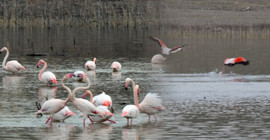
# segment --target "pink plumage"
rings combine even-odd
[[[13,60],[9,61],[6,63],[7,59],[9,55],[9,50],[5,47],[4,46],[1,50],[1,54],[3,51],[6,51],[6,54],[2,63],[2,67],[7,71],[13,72],[13,73],[23,70],[25,71],[26,70],[25,67],[22,66],[17,60]]]
[[[40,81],[47,84],[48,85],[50,85],[54,83],[57,84],[57,80],[55,74],[49,71],[46,71],[45,73],[46,67],[47,69],[47,65],[46,61],[42,60],[39,60],[38,65],[37,63],[37,67],[38,69],[40,65],[43,64],[44,64],[44,65],[39,74],[38,77]]]
[[[96,67],[96,58],[94,58],[92,62],[91,60],[86,62],[85,64],[85,68],[88,70],[94,70]]]

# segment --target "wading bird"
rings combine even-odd
[[[148,93],[144,98],[142,102],[138,105],[141,113],[144,113],[148,115],[148,120],[150,123],[150,116],[153,115],[155,119],[156,122],[157,120],[157,119],[155,115],[156,114],[165,109],[164,108],[162,105],[162,101],[159,96],[155,93]],[[139,85],[135,85],[135,83],[132,79],[128,78],[126,78],[126,82],[125,87],[127,89],[129,83],[132,83],[133,90],[134,94],[139,94]],[[136,104],[140,103],[139,102],[138,99],[138,95],[134,96],[135,100],[134,98]]]
[[[39,74],[38,77],[40,81],[47,84],[47,86],[52,85],[53,83],[57,84],[57,81],[55,76],[52,72],[48,71],[44,72],[45,71],[47,67],[47,63],[43,60],[39,60],[38,65],[37,63],[37,67],[38,69],[40,65],[43,64],[44,64],[44,65]]]
[[[96,67],[96,58],[94,58],[93,61],[90,60],[85,63],[85,68],[89,71],[90,70],[94,70]]]
[[[122,68],[121,64],[118,62],[116,61],[112,63],[111,67],[113,71],[113,72],[117,72],[121,70]]]
[[[27,70],[16,60],[14,60],[8,61],[6,64],[7,59],[9,55],[9,50],[5,47],[2,48],[0,53],[3,53],[1,52],[6,51],[6,54],[2,63],[2,68],[4,68],[4,70],[8,71],[13,72],[13,75],[16,71],[17,72],[21,70],[25,70],[23,71]]]
[[[232,67],[237,64],[248,65],[249,65],[249,61],[242,57],[239,57],[235,58],[226,58],[223,65],[222,74],[223,74],[225,70],[225,66],[228,66],[229,67],[229,71],[231,72],[230,67]]]
[[[109,121],[115,123],[117,122],[114,121],[109,119],[113,116],[115,115],[108,110],[108,106],[104,106],[103,104],[98,105],[98,106],[95,104],[94,104],[97,108],[100,113],[104,115],[102,116],[100,116],[100,115],[96,117],[93,117],[94,122],[100,122]],[[90,90],[86,90],[84,94],[83,95],[84,100],[86,96],[86,95],[90,95],[90,100],[89,100],[92,104],[93,102],[93,95],[91,91]]]
[[[36,114],[38,117],[41,114],[49,114],[50,116],[46,122],[46,125],[50,119],[51,120],[50,124],[52,124],[52,123],[55,113],[59,112],[60,110],[64,108],[67,103],[70,99],[71,98],[71,94],[69,94],[67,99],[66,100],[56,99],[55,98],[51,99],[48,100],[43,103],[41,107]],[[61,82],[62,86],[67,90],[70,91],[70,89],[64,85],[64,82],[68,79],[74,76],[73,73],[69,73],[71,74],[66,74],[63,78]]]
[[[100,115],[104,117],[102,113],[98,111],[98,110],[92,103],[85,99],[80,98],[76,98],[75,95],[77,91],[81,90],[85,90],[89,88],[90,86],[90,81],[86,75],[84,74],[82,74],[78,76],[81,76],[83,79],[84,81],[85,79],[88,85],[84,87],[78,87],[73,90],[71,94],[71,99],[74,106],[83,113],[84,118],[83,120],[83,124],[85,127],[85,119],[88,118],[89,118],[89,119],[93,125],[93,123],[94,123],[90,116]]]

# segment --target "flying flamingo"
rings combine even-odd
[[[92,62],[91,60],[86,62],[85,64],[85,68],[89,71],[90,70],[94,70],[96,67],[96,58],[94,58]]]
[[[55,84],[57,84],[57,81],[55,76],[52,72],[48,71],[44,72],[46,70],[47,66],[47,65],[46,61],[45,61],[41,59],[41,61],[40,59],[37,65],[37,67],[38,69],[40,65],[43,64],[44,64],[44,65],[39,74],[38,77],[40,81],[46,83],[47,85],[51,85],[54,81]]]
[[[223,65],[222,74],[224,73],[225,67],[226,66],[228,66],[229,67],[229,71],[231,72],[230,67],[234,67],[233,66],[237,64],[249,65],[249,61],[242,57],[239,57],[235,58],[226,58]]]
[[[117,72],[121,70],[122,68],[121,64],[119,62],[115,61],[114,61],[111,66],[111,67],[113,71],[113,72]]]
[[[98,115],[98,120],[94,121],[96,122],[100,122],[109,121],[115,123],[117,122],[114,121],[109,119],[113,116],[115,115],[108,110],[108,106],[101,105],[103,104],[96,106],[98,105],[94,104],[97,108],[104,116],[105,117],[99,116]],[[90,100],[89,100],[92,104],[93,102],[93,95],[91,91],[90,90],[86,90],[84,94],[83,95],[84,100],[86,96],[87,95],[89,94],[90,96]]]
[[[67,101],[68,103],[71,97],[71,94],[69,94],[68,98],[65,100],[57,99],[53,98],[48,100],[42,104],[41,109],[36,112],[36,115],[45,114],[49,114],[50,116],[46,122],[46,125],[50,119],[51,120],[50,124],[52,124],[53,118],[55,113],[59,112],[60,110],[64,108],[67,103]],[[70,78],[74,76],[71,72],[70,74],[66,74],[63,78],[61,82],[62,86],[67,90],[70,91],[70,89],[64,85],[64,81],[65,81]]]
[[[164,110],[164,108],[161,103],[162,102],[158,95],[154,93],[148,93],[144,98],[142,102],[139,105],[139,109],[141,113],[144,113],[148,115],[148,120],[150,123],[150,117],[152,114],[157,122],[157,119],[155,115],[156,114],[163,110]],[[139,92],[139,85],[135,85],[135,83],[132,79],[128,78],[126,78],[126,82],[125,87],[127,89],[129,83],[131,82],[132,84],[134,94],[138,94]],[[134,99],[136,103],[139,103],[138,98],[138,96],[134,96],[135,99]]]
[[[85,127],[85,120],[87,116],[93,125],[93,123],[94,123],[90,116],[94,116],[98,114],[102,116],[104,115],[100,112],[98,110],[92,103],[85,99],[80,98],[76,98],[75,95],[78,90],[85,90],[89,88],[90,86],[90,80],[88,78],[85,74],[81,74],[83,75],[80,75],[83,79],[87,81],[88,85],[85,87],[78,87],[73,90],[71,96],[71,98],[73,105],[83,113],[84,118],[83,123]]]
[[[9,50],[5,47],[2,48],[0,53],[3,53],[1,52],[6,51],[6,54],[2,63],[2,67],[7,71],[13,72],[13,75],[16,71],[17,72],[21,70],[25,70],[23,71],[27,70],[16,60],[14,60],[8,61],[6,64],[7,59],[9,55]]]
[[[129,125],[129,119],[131,119],[130,121],[130,125],[132,125],[132,119],[138,118],[137,117],[139,114],[139,104],[137,98],[138,98],[138,94],[137,93],[139,92],[135,87],[133,92],[134,94],[134,101],[135,105],[128,105],[123,108],[122,113],[122,117],[125,117],[127,120],[127,125]]]
[[[187,45],[188,44],[185,44],[181,46],[177,46],[173,48],[172,49],[167,47],[161,39],[154,37],[150,37],[150,39],[151,39],[158,42],[162,50],[161,51],[162,54],[168,55],[172,53],[175,53],[182,50],[183,47]]]

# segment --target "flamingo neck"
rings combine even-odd
[[[45,62],[43,63],[44,65],[40,72],[38,77],[40,81],[42,81],[41,77],[44,72],[45,71],[47,67],[47,63]]]
[[[89,92],[90,96],[89,102],[90,101],[92,104],[93,96],[92,92]]]
[[[139,110],[139,106],[138,95],[136,92],[136,89],[134,87],[133,91],[134,97],[134,103],[137,107]]]
[[[65,85],[64,82],[69,78],[64,78],[61,80],[61,84],[63,88],[67,90],[69,94],[67,99],[65,101],[65,106],[67,103],[67,101],[68,103],[71,97],[72,92],[71,92],[70,88]]]
[[[73,90],[71,95],[71,99],[74,100],[75,99],[75,95],[78,90],[85,90],[89,88],[91,84],[90,85],[90,81],[87,77],[86,80],[88,84],[87,86],[83,87],[78,87]]]
[[[5,65],[8,57],[9,55],[9,51],[10,50],[6,49],[6,54],[3,61],[2,66],[5,70],[6,69],[6,65]]]

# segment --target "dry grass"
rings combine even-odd
[[[171,28],[175,29],[185,36],[190,37],[196,36],[201,37],[212,37],[216,36],[226,38],[269,38],[270,18],[269,19],[270,7],[270,3],[266,0],[207,0],[164,0],[160,1],[154,0],[95,0],[72,0],[48,0],[44,1],[40,0],[4,0],[0,2],[0,26],[3,27],[13,28],[26,27],[48,27],[52,26],[67,27],[85,27],[103,29],[116,29],[139,28]]]

